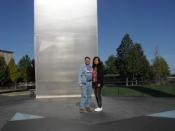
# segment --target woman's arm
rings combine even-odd
[[[101,85],[98,86],[103,86],[104,80],[104,70],[102,65],[100,65],[97,69],[97,83]]]

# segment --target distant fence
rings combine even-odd
[[[139,85],[143,85],[144,83],[144,81],[140,79],[130,80],[132,79],[125,78],[121,78],[117,75],[105,75],[104,78],[104,84],[108,85],[112,85],[110,84],[115,85],[126,86]]]
[[[167,78],[167,82],[170,84],[171,84],[175,85],[175,77],[168,76],[170,77]]]
[[[127,86],[140,86],[145,84],[152,83],[152,84],[158,82],[155,80],[149,80],[145,81],[141,79],[136,79],[132,80],[134,79],[122,78],[118,76],[120,75],[105,75],[104,78],[104,84],[108,85],[112,85]],[[163,83],[174,85],[175,85],[175,77],[168,77],[167,80],[161,81]]]
[[[1,86],[0,88],[1,90],[6,89],[13,89],[11,90],[18,89],[28,89],[26,90],[31,89],[35,89],[35,83],[34,82],[30,82],[26,83],[24,82],[20,82],[15,84],[10,84],[6,86]]]
[[[134,80],[125,78],[125,79],[117,75],[105,75],[104,78],[104,83],[105,85],[102,91],[102,95],[105,96],[145,96],[164,97],[170,97],[175,96],[175,77],[169,77],[165,80],[158,81],[156,80],[149,80],[145,81],[141,80]]]

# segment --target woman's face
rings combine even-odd
[[[99,64],[99,61],[97,57],[94,61],[94,65],[95,63],[96,65]]]

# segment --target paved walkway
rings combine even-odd
[[[101,128],[104,123],[106,124],[118,122],[123,123],[119,121],[128,121],[134,119],[133,122],[139,121],[143,121],[141,125],[149,119],[153,117],[148,115],[156,113],[170,111],[175,110],[175,98],[165,98],[143,97],[103,97],[103,105],[104,111],[98,113],[94,112],[90,113],[79,113],[79,98],[70,98],[48,99],[33,99],[28,96],[4,96],[0,95],[0,128],[3,131],[8,131],[16,129],[21,130],[28,128],[27,130],[33,130],[33,131],[42,129],[43,131],[48,130],[46,131],[61,129],[65,131],[68,126],[72,128],[72,130],[82,130],[86,126],[95,130]],[[43,118],[36,119],[16,121],[10,121],[15,119],[15,114],[21,117],[22,115],[26,117],[31,115],[34,116]],[[122,124],[113,124],[115,129],[115,125],[122,130]],[[48,127],[44,127],[46,123]],[[20,126],[24,124],[26,126]],[[174,121],[175,119],[170,119]],[[160,124],[160,121],[157,122]],[[157,118],[153,118],[157,120]],[[166,119],[170,120],[169,118]],[[137,129],[140,130],[141,128]]]

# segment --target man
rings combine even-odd
[[[92,67],[90,63],[90,57],[86,56],[84,59],[85,64],[80,67],[79,78],[79,82],[81,89],[80,107],[80,113],[89,112],[91,112],[91,108],[90,107],[92,99],[91,97],[92,91]]]

